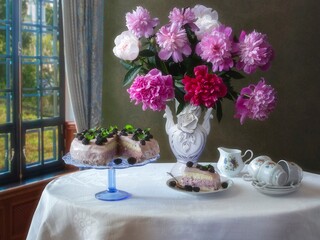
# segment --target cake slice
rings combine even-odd
[[[192,188],[196,187],[200,188],[200,191],[207,191],[218,190],[221,186],[220,175],[217,173],[212,165],[203,166],[198,164],[196,165],[191,162],[188,162],[183,174],[180,179],[179,183],[183,186],[191,186]]]

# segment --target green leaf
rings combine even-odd
[[[120,62],[125,69],[128,70],[130,70],[133,66],[134,68],[134,65],[126,61],[122,60],[120,60]]]
[[[219,123],[221,121],[222,117],[222,106],[220,101],[217,101],[216,104],[216,115]]]
[[[155,56],[155,53],[152,51],[148,49],[143,49],[145,50],[140,51],[139,56],[144,57],[151,57]]]
[[[136,66],[130,69],[129,70],[125,76],[124,78],[123,85],[124,86],[128,85],[129,84],[133,81],[136,76],[140,71],[142,67],[142,65],[137,65],[139,66]]]
[[[230,76],[231,78],[238,79],[243,79],[244,77],[241,73],[231,70],[227,72],[226,71],[226,75]]]
[[[155,58],[155,62],[158,69],[164,74],[169,74],[168,68],[167,67],[164,61],[162,61],[156,54]]]
[[[184,97],[185,93],[183,89],[176,87],[174,89],[175,93],[175,97],[179,103],[183,103],[184,101]]]
[[[185,107],[185,103],[183,102],[179,102],[179,103],[176,114],[179,114],[183,109]]]

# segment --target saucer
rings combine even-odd
[[[283,195],[288,194],[294,192],[298,190],[301,184],[302,183],[294,184],[296,185],[282,186],[268,185],[257,181],[253,181],[252,184],[253,187],[260,192],[269,195]]]
[[[175,187],[171,186],[170,187],[170,182],[176,180],[173,178],[169,178],[166,183],[169,188],[178,192],[186,193],[186,194],[198,196],[200,195],[204,195],[217,193],[225,191],[231,188],[233,184],[233,181],[230,179],[225,178],[221,178],[221,183],[223,182],[227,182],[228,184],[226,188],[224,188],[220,187],[219,189],[215,190],[200,191],[198,192],[191,191],[187,191],[183,189],[179,188],[176,185]],[[181,177],[176,177],[176,179],[179,179]]]

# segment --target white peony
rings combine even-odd
[[[140,44],[139,40],[134,34],[129,31],[124,31],[119,35],[115,38],[114,42],[116,46],[113,49],[113,53],[119,58],[123,60],[127,60],[131,61],[136,59],[138,57],[140,48]]]
[[[220,23],[218,20],[218,15],[217,11],[213,10],[202,5],[197,5],[192,9],[195,15],[196,19],[197,19],[195,23],[199,29],[199,30],[195,32],[195,33],[199,40],[201,40],[204,35],[205,34],[220,25]]]

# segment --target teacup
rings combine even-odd
[[[253,159],[248,166],[247,169],[249,176],[254,180],[256,180],[257,176],[258,173],[260,168],[266,160],[267,161],[272,161],[272,160],[269,156],[263,155],[261,156],[259,156]]]
[[[262,183],[264,183],[270,185],[275,185],[282,186],[286,184],[288,177],[287,173],[284,170],[280,165],[271,160],[266,160],[260,167],[255,179]]]
[[[285,185],[294,185],[300,183],[303,177],[303,172],[302,168],[298,165],[296,163],[284,160],[280,160],[278,163],[284,170],[287,173],[288,177],[287,181]]]

